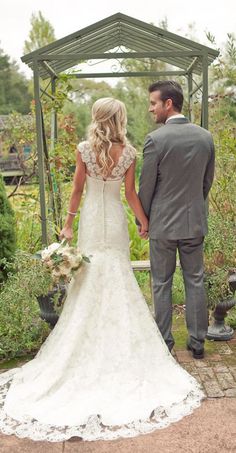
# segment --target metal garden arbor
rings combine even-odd
[[[202,126],[208,129],[208,67],[218,55],[218,51],[157,27],[123,14],[117,13],[26,55],[21,58],[34,72],[34,86],[36,110],[37,145],[40,194],[42,237],[43,244],[47,244],[47,211],[45,199],[45,187],[44,164],[45,142],[43,134],[43,121],[40,97],[41,90],[40,85],[40,79],[51,79],[52,94],[56,89],[56,80],[59,74],[87,60],[135,59],[150,58],[167,63],[178,69],[155,72],[124,72],[86,73],[73,73],[73,77],[84,78],[127,77],[159,77],[168,76],[173,79],[177,76],[184,76],[188,83],[188,102],[191,107],[193,96],[198,90],[202,89]],[[57,133],[56,114],[54,114],[52,125],[52,140],[57,140]],[[197,86],[193,88],[193,74],[203,77]],[[189,115],[191,120],[191,108],[189,108]]]

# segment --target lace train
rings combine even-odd
[[[75,436],[91,441],[100,439],[109,440],[121,437],[132,437],[165,427],[190,413],[199,406],[204,394],[198,382],[177,363],[170,353],[144,300],[133,273],[130,262],[123,252],[106,249],[96,252],[72,283],[62,312],[57,324],[40,349],[34,359],[19,368],[4,372],[0,377],[0,431],[6,434],[14,434],[20,437],[28,437],[34,440],[63,441]],[[94,282],[96,282],[97,298],[92,297],[94,289]],[[113,276],[112,285],[107,283],[110,272]]]
[[[155,408],[147,419],[138,420],[119,426],[106,426],[103,422],[102,417],[98,414],[91,415],[87,420],[85,424],[78,426],[58,426],[40,423],[35,419],[25,416],[23,421],[20,422],[8,416],[4,411],[4,401],[13,376],[19,369],[14,369],[9,372],[4,372],[0,377],[0,431],[6,435],[10,435],[14,434],[20,438],[27,437],[35,441],[42,441],[59,442],[67,440],[75,436],[87,441],[104,440],[113,440],[122,437],[134,437],[142,434],[146,434],[158,429],[166,427],[170,424],[179,420],[183,417],[192,413],[194,409],[200,406],[202,400],[206,398],[198,383],[192,377],[193,390],[189,392],[185,399],[168,406]]]

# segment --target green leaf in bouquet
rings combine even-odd
[[[90,263],[91,262],[89,258],[89,257],[83,255],[82,257],[85,262]]]
[[[34,254],[32,256],[33,259],[41,260],[42,258],[41,252],[39,252],[41,251],[37,252]]]
[[[54,252],[51,256],[51,258],[54,264],[58,265],[59,264],[62,262],[63,262],[63,256],[59,254],[56,252]]]

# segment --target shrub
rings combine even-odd
[[[205,254],[206,286],[208,294],[209,306],[213,308],[219,301],[233,297],[228,284],[228,277],[230,269],[236,268],[235,226],[236,218],[236,188],[235,181],[236,161],[234,128],[224,122],[223,125],[218,124],[218,129],[214,131],[216,148],[216,170],[214,183],[209,198],[209,206],[210,210],[208,222],[209,228],[209,232],[205,242]]]
[[[16,245],[15,222],[14,213],[12,209],[9,201],[7,197],[5,187],[2,176],[0,174],[0,282],[1,284],[6,277],[6,273],[4,269],[3,262],[7,260],[7,261],[11,261],[16,249]]]
[[[13,263],[11,272],[8,274],[8,278],[4,285],[0,295],[0,358],[13,357],[38,348],[49,331],[48,326],[40,319],[39,312],[39,306],[36,297],[41,294],[47,294],[48,290],[51,285],[51,276],[43,265],[41,261],[34,259],[29,255],[23,252],[17,252]]]

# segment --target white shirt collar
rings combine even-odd
[[[170,119],[177,118],[184,118],[186,117],[182,114],[175,114],[177,115],[173,115],[169,117],[168,117],[165,123],[166,124]]]

